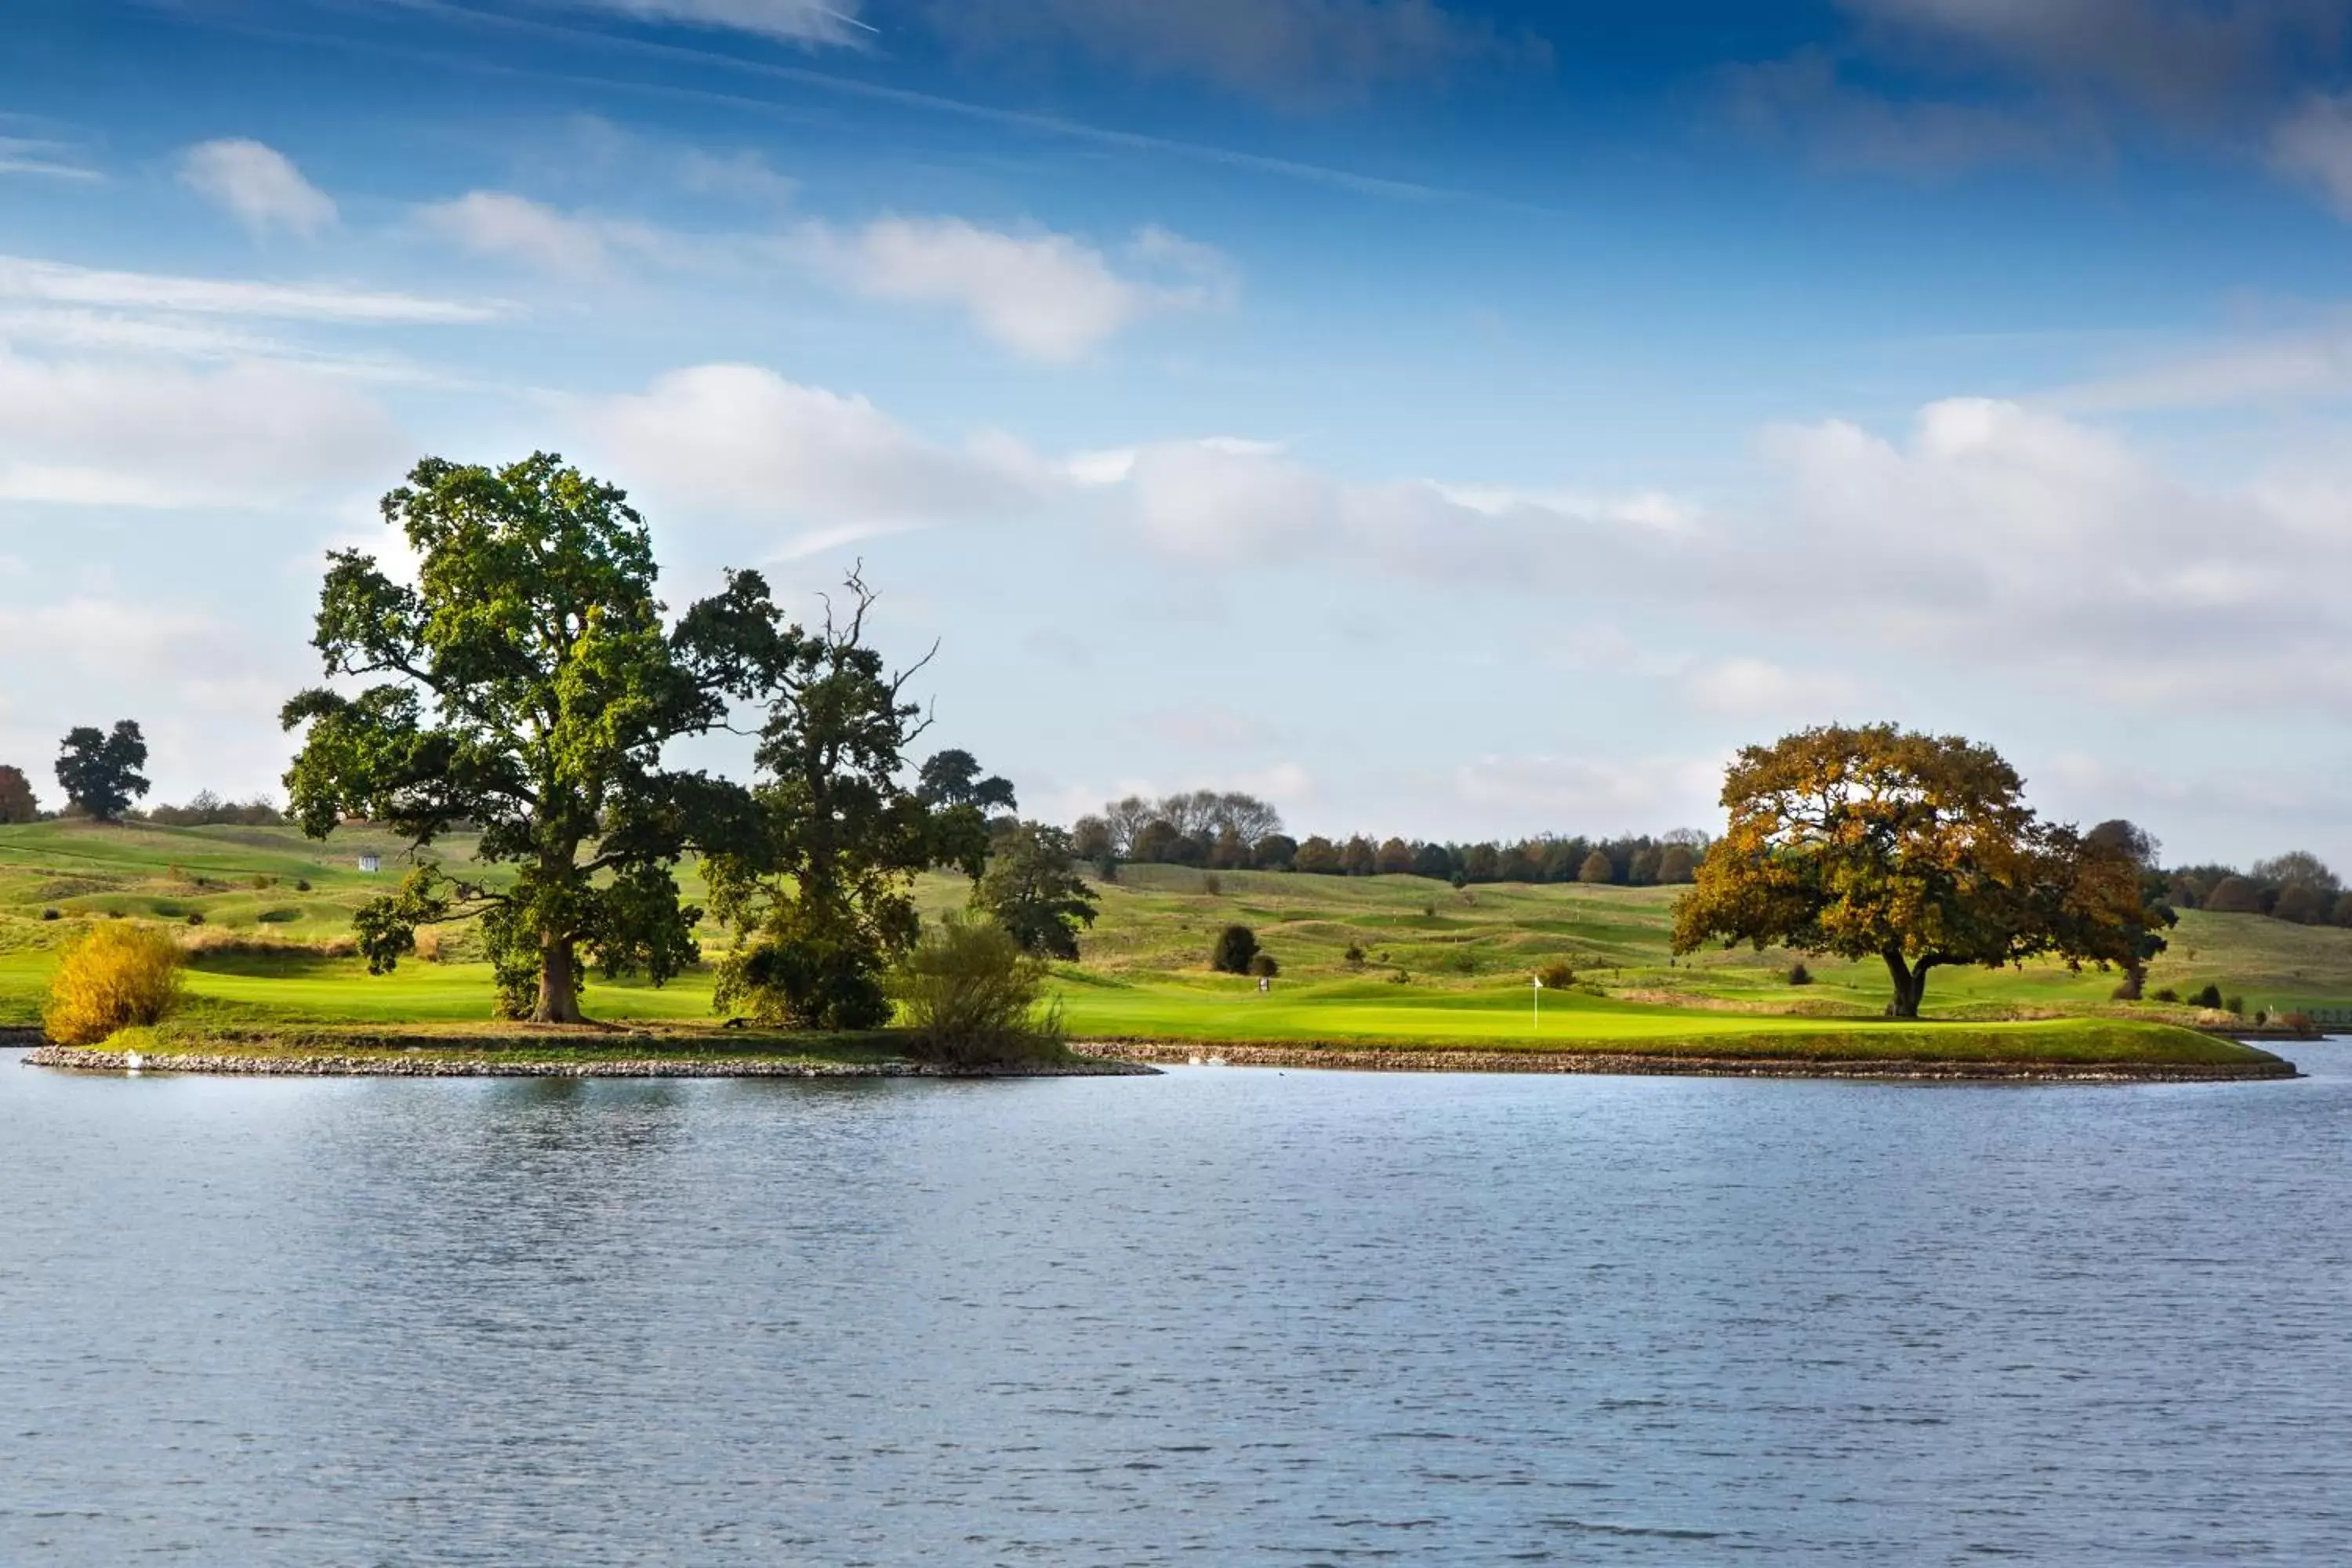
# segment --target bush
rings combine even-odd
[[[1279,963],[1270,953],[1260,951],[1249,960],[1248,972],[1251,975],[1265,978],[1273,978],[1280,973]]]
[[[1350,942],[1343,955],[1345,963],[1352,969],[1361,970],[1367,959],[1364,951],[1360,944]]]
[[[200,926],[205,923],[206,917],[202,910],[190,910],[184,917],[185,923],[191,926]]]
[[[882,1026],[890,1017],[890,1004],[880,977],[889,960],[877,931],[835,910],[814,909],[797,900],[778,911],[774,922],[749,943],[728,953],[720,965],[713,1000],[719,1008],[742,1008],[761,1022],[806,1030],[858,1030]]]
[[[43,1008],[43,1025],[49,1038],[64,1045],[94,1045],[124,1027],[156,1024],[181,1001],[183,952],[165,934],[152,928],[126,924],[99,926],[66,949]]]
[[[55,921],[61,919],[61,911],[56,908],[51,907],[43,909],[40,919],[45,921]]]
[[[1788,984],[1793,986],[1801,986],[1809,985],[1813,983],[1813,977],[1806,964],[1801,960],[1792,963],[1787,973],[1786,978]]]
[[[1564,990],[1575,984],[1576,974],[1571,965],[1562,961],[1555,961],[1541,966],[1537,974],[1545,988],[1555,990]]]
[[[993,921],[950,914],[919,941],[892,977],[902,1021],[915,1033],[919,1055],[950,1065],[975,1066],[1056,1058],[1066,1049],[1058,1005],[1038,1010],[1038,998],[1048,969]]]
[[[2224,1003],[2218,984],[2209,984],[2194,994],[2191,1000],[2195,1005],[2210,1010],[2220,1010]]]
[[[298,878],[294,885],[297,891],[307,892],[311,891],[311,884],[307,878]]]
[[[1205,874],[1202,879],[1202,891],[1212,897],[1221,895],[1223,890],[1222,879],[1213,872]]]
[[[2177,1004],[2179,1000],[2179,994],[2176,989],[2171,987],[2164,987],[2154,993],[2154,1001],[2168,1004]]]
[[[2223,1009],[2233,1015],[2242,1016],[2245,1010],[2245,1004],[2242,995],[2233,994],[2225,998],[2222,1004]]]
[[[1244,925],[1234,924],[1224,927],[1217,937],[1210,959],[1210,966],[1216,972],[1238,974],[1248,973],[1250,962],[1258,952],[1258,944],[1252,931]]]

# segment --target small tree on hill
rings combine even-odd
[[[971,907],[987,912],[1026,952],[1071,961],[1078,957],[1077,930],[1093,925],[1098,911],[1087,884],[1073,870],[1073,850],[1069,835],[1056,826],[1025,822],[996,839],[986,870],[971,895]]]
[[[139,724],[128,719],[116,721],[110,732],[87,726],[76,727],[65,737],[55,773],[71,805],[99,822],[115,822],[136,797],[143,797],[152,786],[139,771],[147,762],[148,752]]]
[[[1013,784],[999,775],[982,776],[981,766],[969,751],[950,749],[932,755],[919,769],[916,793],[925,804],[937,806],[970,805],[986,814],[1015,811],[1017,804]]]
[[[1595,848],[1587,855],[1579,868],[1578,880],[1583,883],[1596,885],[1612,883],[1615,877],[1615,868],[1608,855]]]
[[[1689,884],[1695,878],[1696,858],[1691,847],[1682,843],[1673,843],[1666,846],[1659,855],[1656,875],[1657,882],[1669,885]]]
[[[1230,924],[1221,931],[1213,947],[1210,965],[1215,972],[1237,974],[1249,973],[1252,960],[1258,954],[1258,944],[1253,931],[1244,924]]]
[[[14,765],[0,764],[0,825],[15,825],[35,822],[38,817],[37,802],[24,773]]]

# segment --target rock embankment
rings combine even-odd
[[[587,1058],[559,1059],[503,1059],[493,1055],[450,1057],[418,1052],[262,1054],[179,1052],[139,1055],[102,1049],[45,1045],[24,1057],[25,1065],[97,1072],[321,1077],[684,1078],[881,1079],[886,1078],[989,1078],[1148,1076],[1157,1069],[1133,1059],[1080,1059],[1051,1063],[1019,1063],[983,1068],[952,1068],[910,1061],[840,1062],[778,1058]]]
[[[1774,1058],[1548,1050],[1421,1049],[1303,1045],[1265,1046],[1125,1040],[1080,1041],[1076,1047],[1092,1056],[1134,1062],[1413,1072],[1522,1073],[1874,1079],[1934,1081],[2197,1082],[2290,1079],[2299,1075],[2293,1063],[2273,1057],[2226,1064],[1832,1058]]]

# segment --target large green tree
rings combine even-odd
[[[147,761],[148,750],[137,721],[119,720],[108,732],[88,726],[75,727],[64,739],[54,771],[71,805],[97,822],[110,822],[119,818],[135,798],[146,795],[151,783],[138,771]]]
[[[845,614],[828,606],[822,626],[810,632],[786,624],[772,606],[720,603],[688,616],[681,628],[740,655],[744,691],[767,706],[754,760],[760,770],[753,830],[704,865],[714,911],[739,937],[721,966],[716,1001],[764,1019],[806,1028],[849,1029],[877,1026],[890,1016],[883,973],[917,939],[914,875],[933,864],[954,864],[977,878],[989,844],[983,807],[969,789],[936,790],[940,767],[928,768],[914,788],[904,784],[908,749],[928,724],[904,687],[929,659],[896,673],[866,638],[866,621],[876,596],[853,571]],[[945,771],[950,782],[970,786],[980,770],[967,753],[954,752]],[[730,628],[702,636],[703,622]]]
[[[1721,799],[1730,821],[1675,911],[1674,950],[1685,953],[1714,941],[1884,961],[1893,985],[1890,1016],[1916,1018],[1932,969],[1958,965],[1996,966],[2053,952],[2074,962],[2125,963],[2155,940],[2142,921],[2137,868],[2127,852],[2086,845],[2082,835],[2042,824],[2023,799],[2021,778],[1992,748],[1955,737],[1937,737],[1878,726],[1823,726],[1741,752],[1727,772]]]
[[[671,868],[686,851],[729,840],[748,815],[740,788],[662,766],[665,742],[719,726],[744,677],[739,629],[766,607],[766,586],[750,573],[734,577],[719,608],[689,610],[675,635],[665,629],[649,531],[623,492],[543,453],[499,468],[425,458],[381,506],[417,562],[415,585],[395,579],[358,550],[331,553],[313,637],[330,677],[367,682],[356,695],[315,688],[286,704],[282,722],[308,732],[287,779],[291,815],[316,838],[350,816],[385,822],[419,850],[461,827],[478,829],[478,860],[514,869],[510,877],[457,877],[429,860],[356,915],[362,949],[377,973],[414,950],[416,926],[478,914],[496,970],[502,1012],[543,1022],[578,1022],[584,961],[610,975],[640,970],[659,983],[696,959],[695,910],[683,904]]]

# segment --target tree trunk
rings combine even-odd
[[[550,934],[542,937],[539,994],[530,1020],[537,1023],[578,1024],[584,1022],[578,1002],[577,960],[572,938]]]
[[[1916,1020],[1918,1016],[1931,961],[1924,958],[1915,966],[1906,963],[1901,951],[1890,949],[1883,954],[1893,981],[1894,994],[1887,1009],[1887,1016],[1893,1018]]]
[[[2126,958],[2121,965],[2125,979],[2119,993],[2119,1000],[2142,1001],[2147,968],[2145,962]]]

